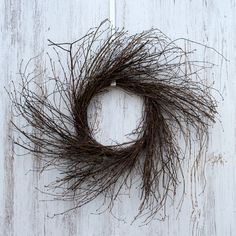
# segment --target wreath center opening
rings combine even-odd
[[[141,133],[137,131],[139,131],[142,124],[143,111],[144,107],[144,102],[143,98],[137,95],[129,93],[118,87],[108,87],[104,93],[98,94],[91,99],[87,112],[88,124],[93,136],[96,140],[96,141],[105,146],[121,144],[127,145],[127,146],[132,144],[132,141],[136,141],[140,137]]]

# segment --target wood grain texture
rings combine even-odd
[[[0,235],[31,236],[35,235],[106,236],[114,235],[141,236],[187,236],[191,235],[208,236],[236,236],[236,104],[236,0],[181,0],[177,1],[173,0],[110,0],[80,0],[74,1],[52,0],[37,1],[15,0],[0,0],[0,27],[1,31],[0,56],[0,73],[1,77],[0,94],[0,205]],[[57,174],[53,172],[47,172],[43,174],[30,170],[40,167],[42,163],[28,154],[23,156],[16,156],[14,152],[21,153],[12,144],[13,131],[9,122],[12,116],[10,102],[4,87],[9,89],[11,81],[18,83],[19,78],[17,74],[22,58],[26,61],[35,55],[39,55],[34,65],[38,71],[45,67],[45,53],[48,49],[47,44],[48,38],[57,42],[72,41],[84,34],[89,28],[97,25],[103,20],[110,17],[116,26],[124,27],[132,33],[155,27],[160,29],[173,39],[182,37],[191,39],[215,48],[230,60],[227,64],[220,55],[211,50],[202,50],[202,47],[195,45],[198,50],[196,55],[198,59],[205,59],[218,65],[204,74],[210,81],[215,81],[215,87],[224,95],[224,100],[219,99],[219,120],[211,130],[210,141],[206,159],[200,165],[198,176],[194,176],[189,167],[192,163],[187,161],[186,168],[186,194],[181,210],[178,215],[178,201],[174,204],[169,203],[167,210],[168,215],[165,221],[154,220],[150,224],[140,227],[141,221],[130,224],[133,216],[137,213],[138,195],[138,190],[134,189],[129,194],[120,197],[112,212],[106,212],[100,215],[94,214],[102,203],[102,197],[72,213],[51,217],[55,213],[63,212],[73,206],[73,202],[45,201],[51,198],[36,189],[43,189]],[[116,91],[109,98],[105,96],[97,99],[108,103],[108,109],[99,113],[102,130],[99,135],[101,140],[111,135],[110,126],[116,123],[111,120],[118,120],[114,139],[123,140],[136,117],[140,115],[136,106],[140,108],[140,99],[131,98]],[[185,44],[182,46],[190,48],[194,45]],[[127,114],[131,108],[132,115]],[[110,112],[108,117],[106,112]],[[205,169],[205,179],[203,174]]]

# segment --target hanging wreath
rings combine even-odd
[[[130,35],[126,31],[117,29],[111,33],[110,28],[103,22],[99,27],[92,29],[83,37],[71,43],[51,43],[59,59],[49,58],[52,74],[47,81],[41,82],[26,69],[21,71],[22,84],[19,90],[15,89],[11,96],[16,115],[25,118],[26,125],[22,127],[13,120],[13,125],[23,138],[14,140],[16,144],[36,155],[37,158],[43,158],[45,162],[45,167],[60,169],[60,177],[53,182],[54,187],[62,189],[60,197],[67,200],[75,200],[75,209],[91,201],[101,194],[112,204],[119,194],[122,188],[133,173],[140,178],[140,205],[138,215],[148,211],[147,217],[152,217],[164,206],[168,197],[174,196],[178,185],[185,179],[180,168],[186,152],[193,140],[200,143],[200,151],[204,144],[203,140],[207,140],[209,124],[215,121],[216,109],[216,102],[211,93],[212,87],[207,85],[206,80],[199,78],[199,71],[206,69],[206,63],[190,60],[189,56],[195,51],[187,51],[177,45],[177,40],[173,41],[157,29],[151,29],[138,34]],[[144,111],[139,127],[133,131],[139,139],[127,143],[105,146],[95,140],[92,130],[88,123],[87,110],[92,98],[107,89],[114,82],[117,87],[129,93],[142,97],[144,101]],[[62,73],[57,73],[56,64],[60,66]],[[183,140],[185,145],[181,147]]]

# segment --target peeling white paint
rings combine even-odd
[[[161,0],[85,0],[71,1],[53,0],[35,1],[13,0],[0,0],[0,25],[1,29],[0,58],[0,73],[1,77],[0,96],[0,127],[1,131],[0,140],[0,235],[32,235],[108,236],[125,235],[146,236],[187,236],[191,235],[210,236],[236,236],[236,125],[236,79],[236,0],[206,0],[202,1],[196,0],[165,1]],[[108,212],[100,215],[93,214],[101,204],[102,198],[98,199],[77,211],[51,218],[54,213],[62,212],[74,205],[70,202],[43,201],[50,198],[39,192],[36,188],[42,189],[54,178],[54,172],[40,174],[31,170],[36,167],[40,167],[41,163],[29,155],[19,157],[14,155],[14,151],[9,137],[12,133],[9,121],[11,116],[10,102],[4,90],[4,86],[8,88],[11,80],[18,82],[17,74],[21,59],[26,60],[47,50],[47,38],[57,42],[66,42],[74,40],[81,36],[91,27],[97,26],[104,18],[110,18],[112,24],[118,27],[124,27],[132,33],[153,27],[159,28],[172,38],[185,37],[208,45],[215,48],[230,60],[227,64],[220,56],[210,50],[198,51],[199,58],[204,58],[218,65],[213,70],[205,74],[210,81],[215,80],[215,87],[224,95],[224,101],[219,100],[219,118],[222,122],[217,122],[211,130],[209,149],[206,162],[201,165],[205,170],[205,178],[196,178],[195,186],[191,188],[191,179],[186,178],[186,194],[181,210],[177,216],[177,204],[167,206],[167,217],[165,221],[155,220],[146,226],[140,227],[141,222],[130,223],[136,212],[138,197],[135,189],[127,196],[122,196],[119,202],[114,206],[113,215]],[[118,118],[115,112],[110,114],[110,119],[120,119],[119,124],[116,128],[118,138],[122,140],[127,131],[127,124],[131,119],[124,119],[128,108],[124,105],[124,112]],[[120,104],[128,104],[128,97],[114,94],[112,98],[118,98]],[[42,56],[38,61],[37,68],[45,68],[44,60]],[[105,131],[109,131],[110,125],[105,122],[102,127]],[[112,109],[117,109],[111,102]],[[137,106],[141,101],[136,99]]]

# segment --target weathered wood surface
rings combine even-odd
[[[236,129],[236,78],[236,0],[181,0],[177,1],[173,0],[166,1],[158,0],[76,0],[72,1],[52,0],[35,1],[17,0],[0,0],[0,25],[1,29],[0,58],[1,62],[0,71],[1,78],[0,93],[0,200],[0,235],[15,235],[19,236],[28,235],[72,235],[88,236],[117,235],[135,235],[186,236],[190,235],[211,236],[223,236],[236,235]],[[120,201],[114,206],[113,214],[106,212],[100,215],[93,214],[101,204],[101,198],[75,212],[51,218],[49,217],[55,213],[64,211],[71,207],[74,203],[49,201],[44,201],[46,197],[37,190],[50,182],[54,174],[49,172],[41,176],[36,172],[28,171],[36,167],[40,167],[41,163],[28,155],[19,157],[15,155],[11,140],[12,132],[9,121],[11,117],[10,101],[4,89],[9,87],[12,80],[17,83],[18,79],[17,74],[22,57],[25,61],[47,49],[47,39],[49,38],[58,42],[71,41],[84,34],[88,28],[98,25],[102,20],[110,17],[118,27],[124,27],[131,32],[138,32],[153,26],[159,28],[172,38],[184,37],[214,47],[231,61],[226,64],[222,58],[211,50],[205,50],[199,56],[219,65],[205,75],[215,79],[215,87],[224,95],[224,100],[219,102],[219,112],[221,122],[217,122],[211,130],[210,142],[205,164],[200,167],[205,169],[205,178],[206,182],[205,191],[201,193],[205,183],[204,178],[186,180],[186,195],[180,212],[177,217],[176,204],[169,206],[167,211],[168,215],[165,221],[154,220],[146,226],[139,227],[141,222],[130,224],[132,217],[136,212],[138,198],[135,191],[131,198],[122,196]],[[134,120],[138,117],[139,113],[135,108],[135,103],[140,109],[140,99],[130,101],[129,97],[116,91],[111,94],[111,102],[106,96],[101,99],[109,105],[104,112],[109,111],[109,116],[104,113],[100,113],[101,127],[105,131],[100,133],[101,140],[109,134],[111,123],[117,132],[115,138],[121,140],[131,127]],[[36,66],[40,69],[45,66],[43,58],[39,58]],[[120,120],[117,128],[115,120]]]

